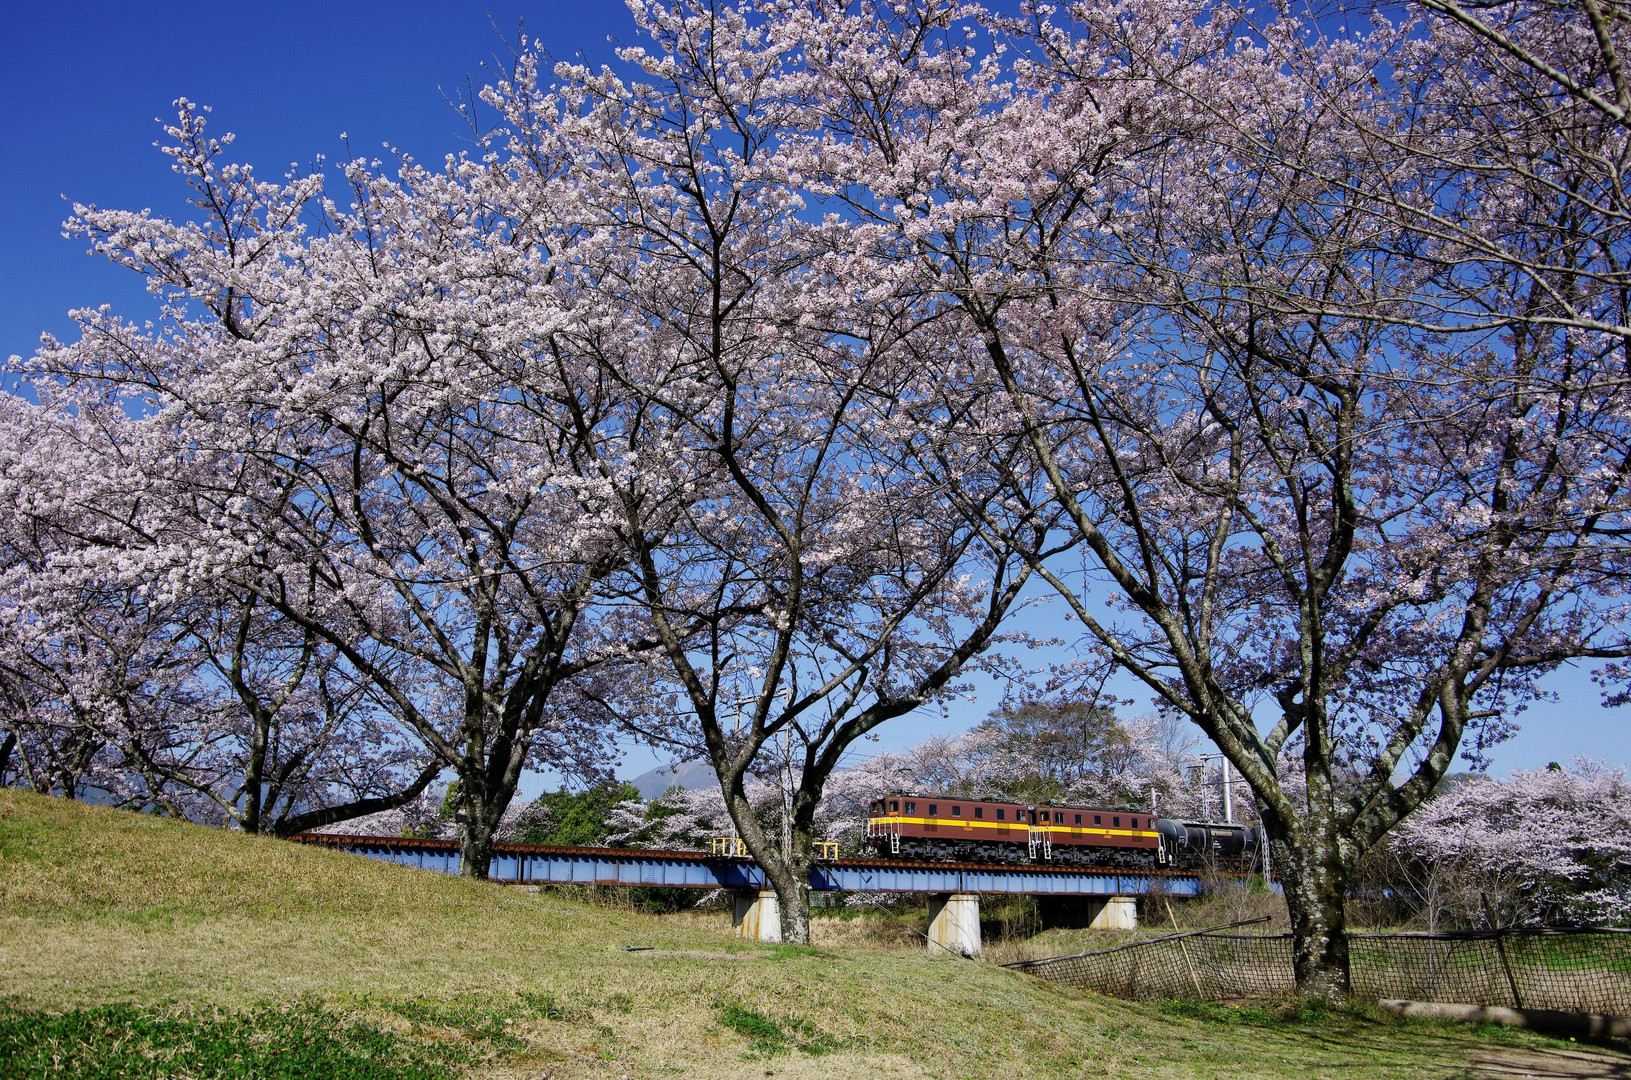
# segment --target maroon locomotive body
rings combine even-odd
[[[1051,805],[1034,807],[1035,824],[1045,835],[1045,858],[1051,861],[1141,865],[1148,863],[1160,864],[1167,861],[1155,816],[1138,810],[1068,805]]]
[[[872,801],[867,829],[868,841],[878,853],[927,859],[1010,862],[1035,861],[1112,865],[1155,865],[1165,862],[1162,840],[1153,816],[1138,810],[1067,805],[1031,805],[1015,802],[900,794]]]
[[[1032,807],[1018,803],[907,794],[873,801],[867,835],[879,852],[940,859],[957,858],[1001,861],[1027,846],[1033,818]]]

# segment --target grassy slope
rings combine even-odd
[[[1534,1035],[1386,1022],[1350,1014],[1302,1021],[1109,1001],[1021,977],[988,964],[930,959],[916,952],[851,949],[799,950],[741,944],[697,919],[669,919],[612,911],[270,840],[0,790],[0,1000],[22,1009],[55,1012],[123,1002],[188,1016],[265,1016],[258,1006],[303,1002],[423,1044],[458,1043],[475,1049],[458,1067],[493,1076],[802,1076],[1050,1077],[1240,1075],[1269,1077],[1462,1075],[1480,1060],[1535,1061],[1561,1044]]]

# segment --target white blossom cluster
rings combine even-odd
[[[1400,827],[1392,845],[1412,873],[1410,886],[1419,894],[1429,918],[1473,926],[1487,925],[1491,915],[1501,921],[1624,925],[1631,917],[1631,785],[1624,768],[1580,757],[1563,767],[1515,771],[1503,781],[1484,776],[1467,776],[1430,800]]]

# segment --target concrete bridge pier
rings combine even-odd
[[[778,943],[782,940],[778,897],[773,889],[743,890],[734,893],[733,924],[738,938],[769,943]]]
[[[1086,901],[1090,918],[1088,928],[1096,930],[1130,930],[1137,929],[1137,904],[1136,897],[1129,896],[1090,897]]]
[[[939,894],[931,898],[929,907],[930,921],[927,936],[930,955],[977,957],[981,950],[981,932],[978,894],[970,893]]]

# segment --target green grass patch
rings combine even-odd
[[[1459,1021],[1416,1018],[1399,1019],[1366,1002],[1352,1002],[1338,1007],[1314,1000],[1291,999],[1224,1003],[1186,999],[1159,1001],[1160,1014],[1173,1020],[1197,1022],[1215,1030],[1229,1027],[1255,1029],[1264,1036],[1331,1038],[1341,1036],[1371,1040],[1381,1038],[1396,1039],[1405,1045],[1411,1037],[1426,1040],[1440,1038],[1463,1039],[1474,1035],[1478,1044],[1528,1047],[1546,1044],[1546,1038],[1525,1030],[1493,1024],[1466,1024]],[[1624,1046],[1608,1040],[1603,1044],[1621,1050]]]
[[[1200,1021],[1207,1024],[1237,1025],[1294,1029],[1320,1025],[1363,1024],[1392,1024],[1391,1018],[1360,1002],[1338,1008],[1316,1000],[1289,998],[1282,1000],[1261,1000],[1230,1003],[1183,999],[1172,999],[1159,1002],[1159,1009],[1164,1016]]]
[[[1209,1024],[1273,1025],[1284,1022],[1289,1016],[1282,1015],[1282,1011],[1266,1004],[1256,1003],[1238,1005],[1186,999],[1160,1001],[1159,1008],[1164,1016],[1194,1020]]]
[[[1508,939],[1506,946],[1513,968],[1533,967],[1553,971],[1606,972],[1621,975],[1631,972],[1631,955],[1624,946],[1624,938],[1610,938],[1606,936],[1594,938],[1584,936],[1572,938],[1525,940],[1521,937]]]
[[[522,991],[508,999],[500,995],[453,1001],[429,998],[383,999],[366,998],[363,1002],[408,1021],[416,1034],[450,1035],[503,1056],[521,1054],[528,1046],[516,1031],[529,1021],[540,1020],[561,1023],[579,1023],[592,1019],[593,1012],[585,1006],[570,1004],[551,992]],[[624,992],[613,992],[602,999],[600,1005],[626,1016],[633,1011],[634,998]]]
[[[756,1010],[737,1003],[728,1003],[720,1008],[720,1025],[750,1039],[749,1056],[771,1057],[796,1050],[812,1056],[831,1053],[844,1048],[847,1042],[822,1031],[808,1020],[797,1017],[774,1019]]]
[[[196,1080],[303,1080],[314,1077],[353,1080],[447,1080],[462,1074],[464,1059],[457,1048],[420,1045],[366,1023],[346,1020],[315,1005],[305,1004],[230,1014],[112,1005],[54,1013],[30,1011],[0,1002],[0,1077],[4,1080],[153,1080],[181,1076]]]

